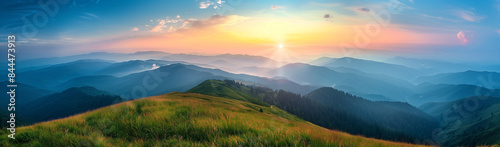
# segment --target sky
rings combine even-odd
[[[190,0],[147,1],[125,0],[19,0],[0,3],[2,19],[0,23],[0,36],[15,34],[18,39],[20,58],[35,58],[72,55],[94,52],[109,52],[130,53],[140,51],[162,51],[172,53],[181,53],[211,55],[227,53],[257,55],[288,62],[311,60],[322,56],[337,57],[386,58],[397,56],[436,59],[461,62],[485,62],[494,63],[500,61],[500,0],[469,1],[419,0],[315,0]]]

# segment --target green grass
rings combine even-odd
[[[263,102],[246,93],[242,92],[243,91],[247,91],[251,90],[247,87],[236,87],[228,85],[223,81],[217,80],[207,80],[195,87],[187,91],[189,93],[198,93],[208,95],[221,97],[234,99],[248,102],[263,106],[269,106],[269,104]],[[234,90],[234,89],[243,88],[240,90]]]
[[[6,147],[13,146],[414,146],[409,144],[397,143],[350,135],[345,133],[329,130],[312,124],[279,109],[239,100],[189,93],[171,93],[165,95],[157,96],[118,104],[93,111],[70,117],[18,128],[16,133],[15,140],[5,137],[0,137],[0,146]],[[3,129],[0,134],[5,136],[9,133]]]

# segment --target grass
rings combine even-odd
[[[279,109],[238,100],[190,93],[171,93],[164,95],[146,98],[122,103],[66,118],[18,128],[16,133],[15,140],[5,137],[0,137],[0,146],[6,147],[13,146],[415,146],[410,144],[398,143],[373,139],[330,130],[312,124]],[[0,134],[5,136],[9,133],[3,129]]]

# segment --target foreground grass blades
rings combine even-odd
[[[0,146],[128,146],[414,146],[410,144],[397,143],[350,135],[345,133],[330,130],[314,125],[279,109],[254,104],[247,102],[236,100],[189,93],[171,93],[166,95],[152,97],[118,104],[67,118],[37,124],[30,126],[18,128],[16,133],[15,140],[5,137],[1,137]],[[2,129],[1,136],[7,136],[8,132]]]

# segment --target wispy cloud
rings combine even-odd
[[[100,17],[92,13],[84,12],[83,15],[80,16],[80,18],[91,20],[94,19],[100,19]]]
[[[203,1],[205,2],[200,2],[200,4],[199,8],[201,9],[205,9],[209,7],[209,6],[215,4],[213,2],[209,1]]]
[[[443,20],[444,18],[443,17],[435,16],[424,14],[420,15],[420,16],[425,18],[436,19]]]
[[[219,15],[215,15],[209,18],[210,19],[192,21],[191,20],[189,28],[204,28],[212,26],[221,25],[230,25],[241,22],[242,21],[248,19],[248,17],[245,17],[236,15],[224,16]]]
[[[132,31],[139,31],[139,28],[137,27],[135,27],[130,30]]]
[[[479,22],[481,20],[485,18],[486,17],[483,17],[479,16],[474,13],[470,11],[464,10],[456,10],[452,13],[458,17],[470,22]]]
[[[150,30],[152,32],[162,32],[164,28],[168,27],[166,25],[166,21],[163,19],[159,21],[157,25]]]
[[[370,9],[369,8],[361,7],[363,8],[358,8],[355,10],[362,12],[370,12]]]
[[[271,4],[271,9],[274,9],[272,10],[277,9],[283,9],[283,7],[282,6],[272,5]]]
[[[500,34],[500,30],[495,31]]]

